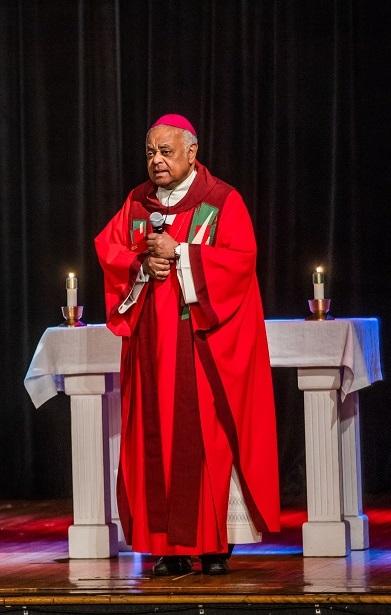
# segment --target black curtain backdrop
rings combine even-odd
[[[312,296],[311,271],[320,263],[327,267],[327,289],[335,316],[380,316],[385,380],[361,394],[365,494],[388,495],[391,490],[391,388],[387,378],[391,353],[389,312],[391,307],[389,245],[391,241],[389,167],[389,79],[391,4],[388,0],[166,0],[0,0],[0,37],[1,339],[2,347],[0,429],[0,497],[62,497],[71,493],[70,423],[67,397],[61,395],[35,411],[23,387],[23,378],[44,328],[61,323],[60,308],[65,300],[65,275],[70,269],[78,273],[86,320],[91,323],[104,321],[101,274],[93,249],[93,238],[118,208],[131,187],[145,179],[144,135],[148,126],[160,113],[175,112],[186,114],[199,130],[201,162],[242,192],[252,215],[259,246],[259,275],[267,317],[301,317],[307,313],[306,299]],[[303,413],[294,370],[274,370],[278,415],[282,496],[285,503],[303,499],[305,482]]]

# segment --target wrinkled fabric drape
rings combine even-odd
[[[390,49],[391,8],[388,1],[336,0],[313,2],[309,0],[206,0],[199,2],[171,0],[163,7],[153,0],[3,0],[0,4],[0,50],[1,338],[4,358],[1,371],[1,452],[0,493],[1,497],[60,496],[70,492],[69,415],[65,400],[57,398],[36,413],[23,389],[23,377],[41,332],[48,326],[61,322],[60,306],[65,302],[65,275],[75,269],[80,281],[80,296],[88,323],[104,320],[102,279],[91,240],[119,207],[128,189],[145,179],[144,141],[146,128],[155,117],[168,112],[184,113],[199,130],[200,159],[218,176],[239,188],[249,206],[259,246],[259,274],[267,317],[300,317],[306,313],[306,299],[312,296],[311,270],[321,262],[328,273],[327,291],[335,316],[388,315],[391,307],[388,246],[390,229],[388,147],[389,110],[387,60]],[[283,501],[304,494],[304,469],[302,399],[296,388],[294,372],[275,370]],[[365,492],[385,492],[391,489],[391,435],[384,427],[391,398],[391,386],[385,381],[362,395]],[[382,325],[384,372],[391,353],[389,324],[385,319]]]

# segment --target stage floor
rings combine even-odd
[[[164,603],[276,603],[330,601],[343,603],[391,603],[391,508],[371,508],[366,511],[370,520],[371,547],[368,551],[354,552],[347,558],[302,558],[301,525],[306,518],[303,510],[284,510],[282,514],[282,533],[267,536],[262,544],[245,547],[237,546],[230,561],[231,573],[220,578],[201,575],[199,563],[195,561],[193,573],[178,577],[155,578],[150,574],[154,558],[129,552],[121,553],[118,558],[103,560],[69,560],[67,550],[67,529],[71,521],[71,501],[0,502],[0,605],[27,604],[60,604],[85,603],[89,604]]]

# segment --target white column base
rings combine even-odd
[[[361,550],[369,548],[368,518],[363,513],[362,504],[360,432],[359,401],[358,391],[347,395],[341,407],[341,432],[343,481],[344,499],[344,518],[349,524],[351,532],[351,548],[354,550]]]
[[[352,550],[364,550],[369,548],[369,531],[368,518],[366,514],[362,514],[357,516],[344,516],[344,520],[348,523],[350,527],[351,547]]]
[[[68,528],[69,546],[69,557],[78,559],[89,558],[107,558],[116,556],[118,553],[118,534],[116,524],[112,523],[108,523],[104,525],[73,525]]]
[[[305,556],[321,556],[325,557],[346,556],[350,551],[350,546],[349,527],[345,522],[329,521],[325,522],[307,522],[303,524],[303,552]]]

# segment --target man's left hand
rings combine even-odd
[[[178,242],[166,232],[160,234],[156,233],[152,233],[148,234],[146,242],[149,250],[150,254],[156,257],[169,259],[170,260],[175,260],[175,248],[178,244]]]

